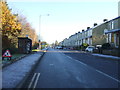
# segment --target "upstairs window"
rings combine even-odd
[[[114,29],[114,21],[112,21],[111,24],[111,29]]]

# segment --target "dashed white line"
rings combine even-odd
[[[67,55],[68,58],[73,59],[72,57],[68,56]]]
[[[102,72],[90,66],[88,67],[90,67],[94,69],[98,72],[104,75],[105,76],[106,76],[120,83],[120,81],[118,79],[114,78],[109,75]],[[87,64],[83,63],[78,60],[74,59],[76,61],[86,66],[88,66]],[[73,58],[64,54],[65,56],[71,59],[73,59]]]
[[[86,66],[88,65],[84,63],[83,63],[78,60],[74,59],[76,62],[80,63]],[[72,57],[65,55],[67,57],[71,59],[73,59]]]
[[[48,65],[53,66],[55,64],[50,64]]]

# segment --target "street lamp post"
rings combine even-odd
[[[41,42],[40,38],[41,40],[40,36],[40,32],[41,28],[40,29],[41,25],[41,17],[44,16],[49,16],[51,14],[47,14],[43,15],[39,15],[39,48],[41,51]]]

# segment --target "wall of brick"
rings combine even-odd
[[[106,35],[104,35],[104,30],[107,29],[108,23],[104,23],[100,25],[95,27],[94,29],[93,27],[92,38],[92,43],[94,46],[97,45],[101,45],[105,43],[106,43]]]

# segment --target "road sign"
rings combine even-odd
[[[12,57],[12,56],[9,50],[6,50],[4,54],[3,53],[2,57]]]

